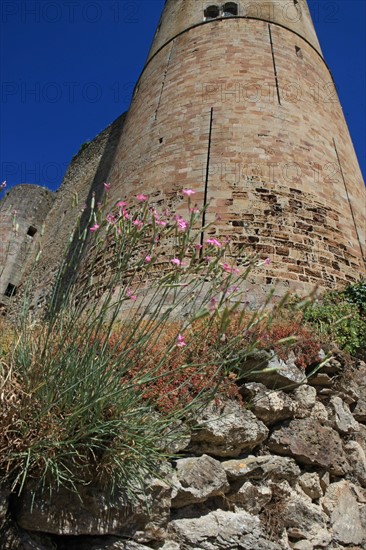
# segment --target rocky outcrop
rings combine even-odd
[[[170,450],[180,451],[180,456],[168,463],[158,478],[147,478],[144,488],[136,491],[136,499],[132,502],[119,490],[109,497],[103,485],[96,483],[80,489],[80,497],[63,489],[51,494],[32,494],[32,486],[28,485],[19,498],[13,495],[9,501],[10,489],[0,485],[0,550],[323,550],[361,550],[366,548],[366,425],[362,411],[365,388],[360,372],[366,375],[366,367],[363,363],[345,368],[339,360],[335,360],[323,374],[324,386],[320,374],[305,384],[303,373],[298,385],[288,377],[284,391],[278,387],[279,379],[274,372],[266,384],[263,372],[241,384],[240,391],[247,405],[227,400],[216,400],[181,427],[182,442],[169,442]],[[293,361],[289,361],[289,372],[293,373]],[[287,367],[281,365],[283,377]]]

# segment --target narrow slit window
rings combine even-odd
[[[228,2],[224,4],[223,9],[223,14],[225,17],[236,16],[238,15],[238,4],[237,4],[233,2]]]
[[[37,229],[33,226],[31,226],[28,228],[27,235],[33,238],[37,232]]]
[[[219,17],[220,13],[219,7],[216,5],[209,5],[204,11],[204,16],[206,20],[210,20]]]
[[[9,283],[5,291],[4,295],[11,298],[12,297],[16,295],[16,290],[17,290],[16,286],[10,283]]]
[[[297,46],[295,46],[295,48],[296,54],[298,58],[303,59],[303,54],[301,48]]]

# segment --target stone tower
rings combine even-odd
[[[253,252],[271,260],[270,265],[252,273],[252,297],[262,296],[275,285],[278,296],[291,288],[304,294],[315,286],[331,288],[353,281],[365,273],[365,187],[331,74],[322,55],[306,0],[239,0],[235,2],[208,0],[167,0],[144,68],[136,86],[129,111],[120,117],[73,158],[46,221],[44,236],[36,238],[44,252],[34,277],[34,302],[40,305],[45,299],[78,217],[78,210],[72,207],[76,193],[81,204],[90,200],[92,193],[98,198],[103,192],[103,181],[110,181],[112,199],[128,198],[142,191],[159,207],[179,208],[177,197],[182,188],[193,188],[198,205],[208,205],[205,222],[214,221],[211,231],[220,238],[231,238],[234,253]]]
[[[240,0],[236,2],[185,0],[167,0],[147,61],[136,87],[110,174],[116,199],[141,192],[148,193],[156,203],[173,205],[177,190],[188,187],[196,190],[198,203],[209,202],[207,219],[221,218],[215,222],[216,235],[230,237],[238,250],[246,247],[272,260],[266,273],[255,277],[255,283],[263,290],[275,282],[281,294],[289,285],[305,291],[316,284],[327,287],[353,280],[364,272],[365,244],[365,187],[331,74],[321,52],[306,0]]]

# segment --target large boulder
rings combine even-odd
[[[267,438],[269,431],[262,421],[257,419],[254,414],[244,408],[237,402],[228,400],[219,404],[215,402],[211,402],[195,419],[195,428],[192,434],[191,442],[188,449],[199,454],[204,453],[219,457],[223,457],[230,456],[235,457],[245,452],[251,451]]]
[[[349,465],[342,447],[342,442],[338,433],[329,427],[320,425],[316,420],[310,418],[292,420],[289,424],[280,427],[273,432],[268,441],[268,446],[271,451],[283,455],[293,457],[302,464],[320,467],[330,471],[332,474],[343,476],[349,469]]]
[[[173,481],[172,508],[178,508],[192,504],[204,502],[208,498],[226,493],[229,489],[226,473],[220,462],[206,455],[197,458],[195,457],[177,460],[176,465],[176,470]]]
[[[63,535],[118,535],[126,537],[139,537],[139,541],[149,540],[150,534],[164,529],[169,519],[171,500],[171,486],[159,479],[149,479],[144,490],[137,489],[135,502],[131,502],[122,490],[116,489],[111,496],[107,488],[97,484],[78,487],[78,493],[69,491],[63,488],[53,491],[52,495],[35,492],[34,499],[32,491],[27,486],[18,500],[16,519],[19,526],[26,530]]]
[[[366,487],[366,455],[364,450],[358,442],[354,441],[350,441],[344,446],[347,456],[348,460],[355,476],[362,487]]]
[[[169,532],[174,535],[180,544],[181,550],[231,550],[239,548],[241,550],[281,550],[280,545],[267,539],[262,529],[259,518],[251,515],[244,511],[240,511],[236,513],[218,510],[198,518],[173,520],[169,525]]]

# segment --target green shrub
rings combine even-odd
[[[322,338],[325,338],[327,342],[336,344],[352,356],[364,356],[366,349],[366,323],[360,312],[360,306],[358,303],[349,301],[349,296],[352,296],[353,291],[347,290],[344,292],[330,292],[326,293],[319,299],[305,309],[304,314],[304,320],[312,326]]]

